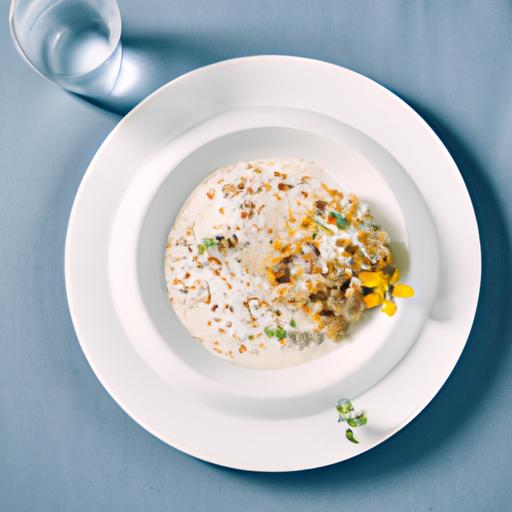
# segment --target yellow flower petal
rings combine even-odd
[[[392,293],[394,297],[405,298],[413,297],[415,293],[413,288],[405,284],[396,284],[393,289],[393,293]]]
[[[367,307],[368,308],[372,308],[377,306],[381,304],[382,302],[382,297],[380,294],[376,293],[371,293],[367,295],[363,299]]]
[[[400,278],[400,273],[399,268],[395,268],[395,269],[389,281],[392,285],[396,284]]]
[[[392,316],[396,313],[397,307],[395,303],[391,301],[387,300],[384,300],[383,303],[382,307],[382,311],[391,317]]]
[[[362,271],[357,276],[361,281],[363,286],[368,288],[372,288],[380,286],[383,282],[383,275],[379,272],[374,272]]]

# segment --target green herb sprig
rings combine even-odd
[[[337,403],[336,407],[338,414],[338,422],[346,422],[350,427],[355,428],[366,425],[368,421],[365,411],[356,411],[353,406],[351,401],[347,399],[340,399]],[[347,439],[352,442],[357,444],[359,442],[355,436],[351,428],[347,428],[345,434]]]

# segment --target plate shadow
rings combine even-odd
[[[509,340],[512,334],[512,326],[507,309],[499,305],[508,304],[512,280],[510,271],[511,251],[510,235],[497,195],[479,158],[461,137],[431,112],[410,100],[404,98],[431,126],[443,142],[456,162],[469,191],[476,214],[480,233],[482,252],[482,283],[477,311],[469,338],[458,364],[441,390],[427,407],[410,424],[384,443],[357,457],[328,467],[293,473],[253,473],[221,468],[235,480],[243,480],[245,484],[263,485],[275,488],[292,490],[296,494],[318,495],[334,485],[339,489],[354,490],[354,486],[365,485],[385,473],[391,476],[413,471],[415,467],[447,446],[461,431],[466,423],[476,420],[496,384],[502,362],[510,348]],[[341,428],[339,442],[345,442]]]

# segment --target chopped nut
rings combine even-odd
[[[222,187],[222,191],[225,198],[232,197],[237,193],[236,189],[233,184],[227,183]]]
[[[280,284],[285,283],[289,283],[290,281],[290,269],[287,267],[283,268],[285,269],[280,269],[279,271],[274,274],[276,282]]]

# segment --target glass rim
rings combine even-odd
[[[14,21],[16,7],[19,1],[20,0],[11,0],[10,3],[8,19],[11,38],[14,44],[15,48],[18,53],[29,66],[41,76],[49,80],[32,62],[24,51],[17,34],[15,19]]]

